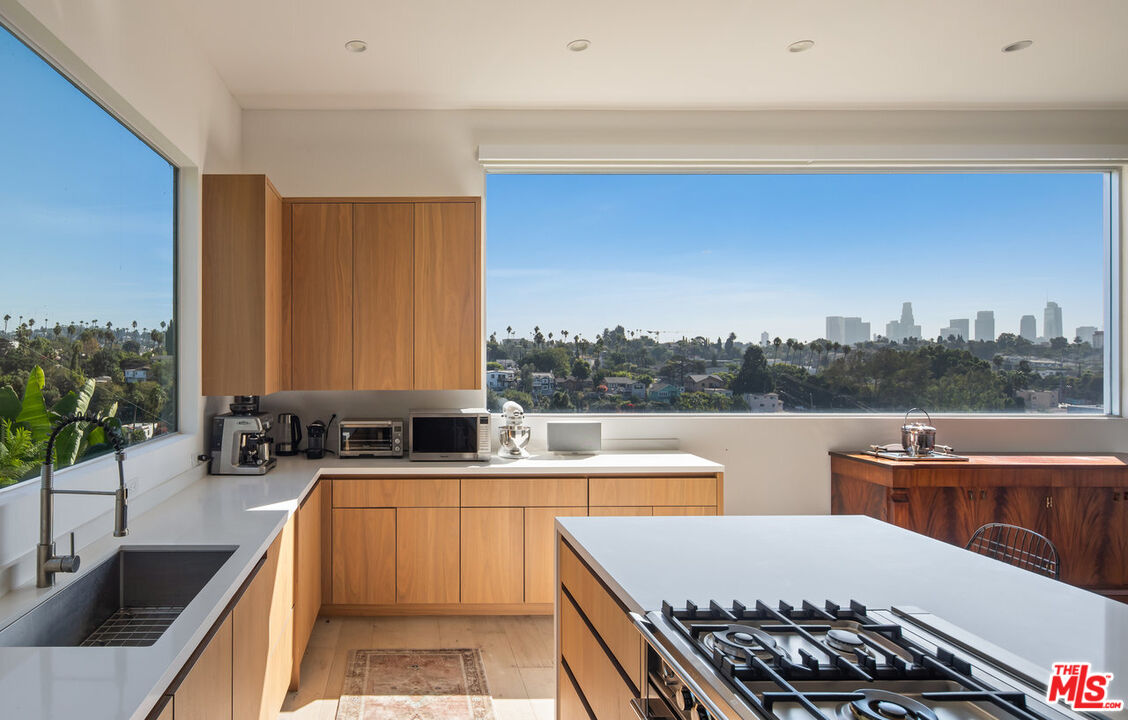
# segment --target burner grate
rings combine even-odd
[[[159,607],[132,607],[122,608],[115,612],[81,643],[81,647],[143,647],[153,645],[183,611],[184,607],[168,606]]]
[[[869,615],[865,606],[852,600],[847,608],[828,601],[821,608],[805,600],[799,608],[781,602],[775,609],[758,600],[751,608],[737,601],[727,608],[711,600],[707,609],[688,601],[682,609],[663,601],[662,613],[681,634],[704,653],[744,700],[766,719],[781,720],[775,709],[782,704],[800,707],[815,720],[842,720],[836,713],[819,708],[818,702],[864,703],[870,691],[816,692],[799,690],[796,686],[808,681],[821,681],[870,683],[876,681],[945,681],[959,690],[921,693],[922,698],[939,706],[952,702],[991,703],[1017,720],[1046,720],[1029,708],[1024,693],[995,689],[972,675],[972,664],[940,646],[933,652],[903,636],[901,625],[879,622]],[[724,653],[715,642],[710,651],[702,637],[743,621],[774,637],[785,633],[803,640],[814,652],[799,648],[797,661],[780,646],[762,643],[751,649],[730,648]],[[851,652],[836,651],[823,639],[831,629],[845,621],[865,632],[857,635],[862,644]],[[922,718],[910,712],[906,720],[926,720],[931,713],[924,709]],[[902,653],[897,655],[872,638],[879,638]],[[748,686],[753,682],[759,687],[759,693]]]

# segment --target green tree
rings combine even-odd
[[[730,388],[734,394],[757,393],[769,392],[773,386],[767,363],[762,350],[758,345],[752,344],[745,351],[741,368],[731,383]]]
[[[588,362],[578,357],[572,364],[571,370],[571,374],[575,377],[582,380],[587,379],[591,376],[591,367]]]

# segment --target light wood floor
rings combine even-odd
[[[498,720],[553,720],[555,689],[553,622],[552,616],[487,617],[467,616],[438,617],[320,618],[315,626],[301,669],[300,690],[288,695],[279,718],[283,720],[334,720],[343,680],[348,651],[359,649],[403,649],[480,648],[487,680]]]

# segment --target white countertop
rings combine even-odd
[[[27,720],[116,720],[145,718],[214,623],[292,513],[320,476],[346,473],[351,476],[376,475],[480,475],[638,473],[711,473],[724,471],[721,465],[684,453],[608,453],[591,456],[543,456],[520,460],[495,459],[488,463],[413,463],[403,460],[342,460],[332,457],[313,462],[300,457],[280,459],[278,466],[266,476],[207,476],[146,513],[131,520],[129,536],[120,541],[108,536],[80,550],[86,571],[95,567],[122,545],[195,545],[238,546],[235,553],[155,644],[147,648],[36,648],[0,647],[0,715]],[[43,590],[25,586],[0,597],[0,628],[82,575],[75,576],[59,574],[57,587]]]
[[[559,518],[556,526],[627,607],[637,612],[660,609],[663,600],[682,606],[687,599],[705,607],[711,599],[726,605],[734,599],[751,605],[758,599],[772,605],[781,600],[797,605],[804,599],[819,604],[828,599],[845,605],[851,598],[876,609],[910,605],[930,612],[1045,670],[1046,682],[1052,662],[1093,662],[1095,672],[1114,672],[1110,698],[1128,700],[1128,606],[870,518],[859,516],[728,516],[718,517]]]

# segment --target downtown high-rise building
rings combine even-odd
[[[1023,315],[1020,320],[1020,325],[1019,336],[1033,343],[1037,340],[1036,319],[1034,315]]]
[[[970,332],[970,320],[966,318],[961,319],[950,319],[948,326],[941,329],[940,336],[946,340],[950,337],[967,341],[971,339]]]
[[[1047,341],[1059,337],[1063,337],[1062,310],[1056,302],[1048,301],[1044,311],[1044,325],[1043,323],[1044,336]]]
[[[995,340],[995,319],[993,311],[986,310],[984,311],[978,311],[975,321],[975,339],[978,341],[991,341]]]
[[[826,339],[831,342],[836,342],[850,346],[860,343],[868,342],[871,338],[870,322],[862,322],[861,317],[826,316]]]
[[[1094,342],[1094,336],[1098,330],[1098,328],[1091,326],[1078,326],[1075,331],[1075,338],[1079,338],[1082,343],[1088,343],[1095,347]]]
[[[914,320],[911,302],[904,302],[900,319],[888,322],[886,326],[886,336],[888,340],[900,342],[910,338],[920,338],[922,335],[920,325],[916,325]]]

